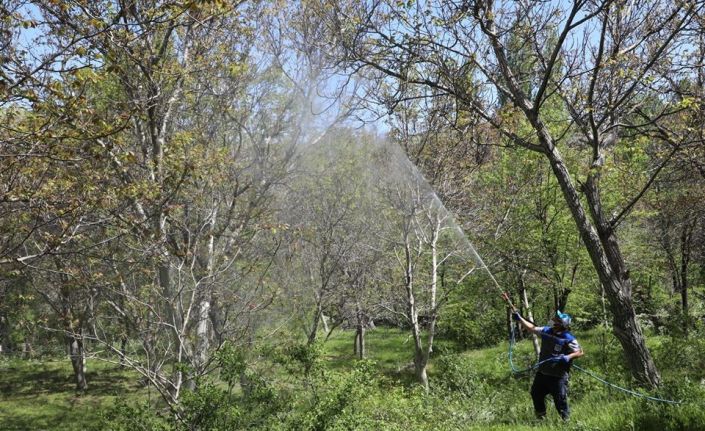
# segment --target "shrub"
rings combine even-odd
[[[304,403],[303,409],[296,413],[290,425],[292,430],[307,430],[316,431],[340,429],[359,429],[369,422],[365,411],[359,409],[362,400],[375,390],[377,383],[373,377],[374,363],[370,361],[361,361],[356,364],[354,371],[343,373],[324,372],[315,383],[315,389],[308,402]]]
[[[434,377],[438,386],[446,390],[460,393],[468,397],[472,397],[477,391],[482,389],[483,383],[477,373],[473,368],[469,359],[460,353],[455,355],[449,355],[437,358],[434,364],[435,368]]]
[[[682,405],[668,405],[646,401],[642,401],[636,411],[636,416],[633,421],[635,429],[642,431],[657,431],[668,430],[697,431],[702,430],[705,423],[705,412],[699,404],[689,402]],[[693,392],[686,397],[692,399],[698,395],[701,399],[705,394],[702,389],[690,387],[688,391]]]
[[[491,346],[502,340],[506,338],[504,325],[498,325],[496,320],[483,318],[477,315],[472,304],[456,303],[446,307],[438,322],[438,333],[445,338],[456,341],[461,349]]]
[[[201,430],[224,431],[235,429],[240,425],[241,414],[241,410],[229,392],[223,390],[211,384],[206,384],[201,386],[194,392],[185,392],[182,397],[181,404],[184,420],[180,427],[189,430],[197,429]]]
[[[104,412],[99,422],[93,430],[97,431],[163,431],[172,430],[173,428],[169,420],[164,417],[152,406],[147,402],[141,403],[129,404],[125,398],[117,398],[116,404]]]

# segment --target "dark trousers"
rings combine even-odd
[[[546,413],[545,397],[550,394],[553,398],[555,406],[559,413],[562,419],[567,420],[569,417],[569,408],[567,400],[568,390],[568,377],[567,373],[564,377],[557,377],[543,374],[539,371],[536,375],[531,388],[531,394],[535,410],[537,417],[543,417]]]

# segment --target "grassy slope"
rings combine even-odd
[[[576,369],[572,374],[570,390],[571,420],[567,426],[560,420],[548,397],[547,401],[549,420],[535,421],[529,392],[532,377],[526,374],[512,375],[508,361],[508,342],[489,348],[462,352],[455,356],[470,369],[483,390],[468,397],[468,412],[469,421],[457,428],[465,430],[543,430],[567,429],[578,430],[666,429],[705,430],[704,416],[698,412],[702,407],[696,404],[677,406],[646,401],[608,387]],[[622,387],[634,388],[625,371],[618,344],[612,335],[598,329],[577,334],[587,354],[577,364]],[[394,330],[382,330],[368,333],[368,357],[378,363],[383,373],[406,382],[410,381],[413,341],[404,333]],[[667,387],[659,395],[664,398],[680,398],[677,389],[681,382],[693,382],[699,393],[703,393],[705,370],[692,363],[687,367],[674,366],[671,361],[674,351],[662,346],[664,338],[649,337],[649,345],[658,362]],[[326,344],[330,359],[336,368],[352,360],[352,334],[340,333]],[[534,361],[530,342],[522,341],[515,348],[514,363],[517,368],[529,367]],[[432,362],[429,372],[431,384],[439,379]],[[448,421],[447,429],[454,429],[458,421]]]
[[[610,389],[581,373],[574,372],[571,382],[571,398],[572,418],[569,425],[562,424],[549,404],[549,419],[541,423],[534,420],[529,392],[531,378],[511,376],[507,359],[507,342],[493,347],[451,354],[447,356],[460,365],[457,369],[461,378],[466,378],[465,397],[434,398],[430,411],[439,417],[431,419],[438,430],[583,430],[664,429],[705,430],[705,422],[697,404],[676,407],[645,402]],[[79,396],[74,392],[69,361],[13,361],[0,362],[0,430],[81,430],[95,423],[103,410],[112,405],[117,394],[133,401],[146,400],[147,390],[139,386],[135,375],[110,364],[89,362],[89,392]],[[382,423],[388,416],[388,429],[412,430],[428,428],[428,422],[418,422],[405,416],[416,401],[405,402],[406,388],[414,391],[412,359],[413,343],[406,332],[388,329],[379,329],[368,333],[367,341],[368,357],[373,360],[389,386],[370,396],[357,408],[374,410]],[[578,333],[587,353],[578,364],[623,386],[632,386],[623,368],[618,346],[611,336],[605,336],[599,331]],[[664,339],[653,337],[648,340],[667,383],[664,397],[680,397],[673,389],[688,385],[703,389],[704,367],[691,363],[689,367],[680,367],[669,361],[674,350],[662,347]],[[325,344],[323,361],[330,370],[343,371],[351,369],[355,361],[352,350],[353,333],[337,332]],[[441,380],[438,365],[443,355],[452,350],[452,344],[440,343],[429,371],[433,392]],[[514,363],[520,367],[531,364],[531,344],[525,341],[518,344]]]

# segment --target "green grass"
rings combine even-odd
[[[508,363],[508,343],[504,342],[489,348],[466,351],[454,356],[471,372],[471,384],[479,388],[477,394],[470,393],[464,400],[473,414],[458,412],[467,415],[472,419],[456,428],[466,430],[551,430],[559,429],[582,430],[705,430],[705,417],[700,411],[703,407],[697,404],[697,395],[705,391],[705,385],[699,382],[705,378],[705,370],[701,367],[697,351],[692,352],[691,360],[673,361],[673,346],[666,346],[666,336],[650,336],[647,343],[656,357],[665,385],[656,395],[666,399],[690,399],[689,403],[681,406],[655,403],[634,397],[609,387],[576,369],[572,374],[570,402],[572,414],[570,424],[561,422],[548,397],[549,417],[544,421],[535,421],[529,391],[533,376],[527,374],[512,376]],[[628,374],[621,353],[621,347],[612,334],[597,329],[577,334],[587,354],[576,363],[618,385],[638,391],[638,387]],[[398,376],[401,370],[406,370],[406,376],[397,381],[413,386],[413,371],[410,367],[414,347],[407,333],[392,329],[379,329],[368,333],[368,358],[377,362],[380,372],[389,376]],[[352,350],[353,333],[342,332],[332,337],[325,346],[326,358],[331,369],[342,370],[351,367],[355,359]],[[516,347],[513,361],[518,368],[525,368],[533,363],[533,350],[530,341],[520,341]],[[439,389],[433,385],[444,378],[437,373],[435,363],[440,355],[436,355],[428,369],[433,394]],[[463,420],[443,425],[453,430]],[[691,389],[684,389],[687,379]],[[463,408],[460,400],[459,409]]]
[[[669,398],[689,400],[685,405],[673,406],[641,400],[610,388],[582,373],[575,371],[571,378],[570,404],[572,412],[570,424],[562,423],[548,399],[549,415],[546,421],[535,421],[529,391],[532,375],[512,375],[508,363],[508,343],[504,342],[488,348],[458,352],[454,345],[447,341],[433,355],[429,370],[431,393],[427,395],[413,382],[413,342],[406,331],[379,328],[366,334],[367,356],[374,364],[372,381],[357,398],[341,406],[340,415],[355,413],[354,425],[337,429],[438,430],[581,430],[620,431],[705,430],[705,414],[703,410],[705,368],[702,363],[702,343],[695,337],[686,343],[661,336],[650,336],[648,341],[665,382],[658,395]],[[148,395],[135,374],[107,363],[89,362],[89,390],[84,394],[75,393],[69,360],[15,360],[0,362],[0,430],[79,430],[95,427],[104,411],[114,404],[118,396],[132,403],[144,401]],[[630,388],[637,387],[626,372],[619,345],[610,334],[592,330],[577,332],[587,354],[577,363],[614,383]],[[357,362],[353,352],[353,332],[338,331],[323,345],[321,362],[329,372],[318,384],[318,402],[327,402],[328,396],[343,388]],[[279,395],[287,394],[292,403],[276,413],[268,413],[267,406],[260,406],[262,414],[294,415],[322,407],[304,395],[311,389],[303,387],[297,377],[284,378],[283,369],[261,358],[260,367],[268,367],[271,381]],[[520,341],[515,350],[515,364],[520,368],[528,365],[534,360],[530,341]],[[325,414],[336,416],[339,412],[333,408]],[[287,409],[300,409],[296,413]]]
[[[413,340],[410,336],[410,332],[397,329],[388,329],[384,328],[367,332],[365,337],[367,358],[376,362],[381,372],[391,374],[398,374],[413,365]],[[326,341],[324,358],[329,369],[342,370],[349,369],[356,359],[353,348],[354,332],[350,331],[337,331]]]
[[[66,359],[48,360],[25,360],[13,359],[0,362],[0,430],[83,430],[96,423],[103,409],[113,405],[116,396],[126,396],[132,399],[141,399],[147,396],[147,390],[138,384],[138,379],[135,374],[108,363],[90,360],[87,365],[87,380],[90,388],[83,394],[76,392],[70,361]]]

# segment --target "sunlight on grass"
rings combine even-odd
[[[398,329],[379,328],[366,333],[366,358],[375,361],[383,372],[397,372],[413,365],[413,355],[414,345],[408,331],[402,331]],[[326,359],[332,369],[345,369],[351,366],[351,362],[356,359],[353,348],[354,332],[350,331],[338,331],[333,333],[325,344]]]
[[[40,430],[44,429],[83,430],[96,422],[102,410],[112,405],[117,395],[128,396],[133,399],[141,399],[147,397],[147,391],[138,384],[136,375],[117,366],[98,361],[89,361],[87,377],[89,388],[87,392],[82,394],[76,392],[70,363],[68,359],[62,360],[16,360],[0,361],[0,430]]]

